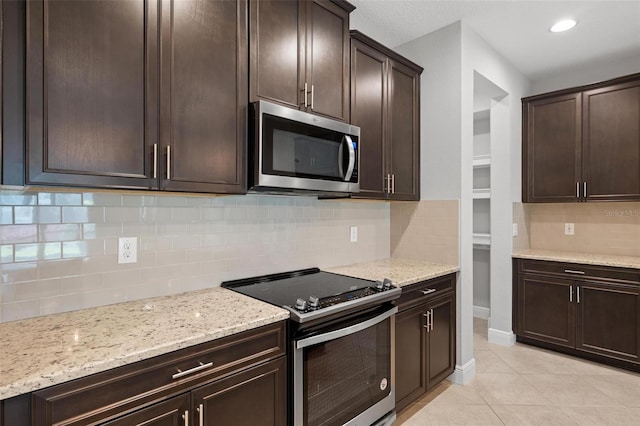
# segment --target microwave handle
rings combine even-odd
[[[347,143],[347,147],[349,154],[349,161],[346,173],[344,175],[344,181],[350,181],[355,165],[356,158],[355,154],[355,150],[353,147],[353,143],[351,137],[348,135],[344,135],[342,140],[342,144]]]

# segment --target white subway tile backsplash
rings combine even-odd
[[[14,223],[13,220],[13,207],[11,206],[0,206],[0,225],[9,225]]]
[[[321,201],[314,198],[254,195],[242,196],[190,196],[135,193],[91,192],[77,193],[48,191],[39,192],[0,190],[0,240],[2,252],[2,296],[0,300],[0,319],[5,321],[101,305],[139,298],[170,294],[217,285],[226,280],[315,266],[325,267],[389,257],[389,204],[346,201]],[[138,237],[138,263],[121,265],[117,264],[117,238],[122,236]],[[348,226],[360,226],[360,240],[356,245],[348,243]],[[21,223],[14,224],[14,211],[17,207]],[[18,291],[18,298],[34,298],[20,301],[16,299],[16,291],[22,283],[28,283]]]
[[[94,207],[72,206],[64,206],[62,209],[62,222],[67,223],[105,223],[105,216],[104,207]]]
[[[39,241],[49,242],[64,241],[78,240],[82,239],[82,225],[78,224],[44,224],[38,226]]]
[[[0,225],[0,244],[21,243],[34,243],[38,241],[38,225]]]
[[[60,242],[56,242],[52,243],[44,243],[18,244],[14,245],[14,262],[27,262],[41,260],[51,260],[60,259],[62,256],[62,248]]]

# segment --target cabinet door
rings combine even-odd
[[[286,367],[285,356],[264,364],[233,375],[200,388],[192,392],[195,416],[203,420],[196,424],[204,426],[225,425],[277,426],[286,425]]]
[[[640,283],[636,286],[589,281],[578,284],[576,346],[578,350],[604,355],[618,359],[640,363]]]
[[[312,112],[349,122],[349,12],[332,2],[325,0],[306,1],[306,81],[311,91],[310,108]]]
[[[420,87],[419,83],[420,75],[409,67],[390,59],[389,66],[389,101],[387,139],[387,171],[392,174],[391,189],[388,198],[398,200],[419,200],[420,196],[419,181],[420,177],[419,168],[420,160],[419,99]]]
[[[452,293],[447,296],[434,300],[428,304],[428,309],[430,312],[430,326],[427,331],[426,348],[426,371],[427,391],[453,373],[455,366],[455,294]]]
[[[251,102],[262,99],[273,102],[277,102],[296,109],[300,107],[300,93],[304,86],[304,76],[301,70],[304,65],[305,46],[304,42],[304,26],[299,25],[299,16],[304,17],[304,3],[293,0],[250,0],[250,70],[249,74],[250,98]]]
[[[188,425],[189,409],[189,394],[187,393],[156,404],[109,422],[103,423],[104,426],[179,426]]]
[[[542,99],[523,104],[523,202],[579,202],[581,179],[581,93]]]
[[[584,92],[583,100],[583,180],[586,184],[586,200],[640,200],[640,81],[605,88]]]
[[[385,166],[384,137],[386,129],[387,106],[386,99],[387,87],[386,72],[387,56],[353,38],[351,46],[351,122],[361,129],[359,150],[360,156],[360,166],[359,171],[360,191],[357,197],[386,199]]]
[[[426,303],[400,312],[396,315],[396,340],[395,349],[396,359],[395,363],[396,375],[396,408],[398,412],[425,392],[427,388],[425,369],[425,356],[426,313],[427,309]]]
[[[27,106],[27,184],[39,183],[103,187],[156,187],[158,182],[152,178],[153,145],[157,143],[158,111],[157,20],[158,6],[156,1],[105,0],[101,1],[27,1]]]
[[[518,310],[517,335],[571,348],[575,347],[575,307],[574,300],[577,296],[574,286],[573,281],[564,279],[533,275],[523,274],[518,277],[518,295],[517,306]]]
[[[164,0],[162,18],[162,86],[161,119],[162,157],[166,160],[162,183],[162,189],[226,193],[241,193],[246,190],[245,173],[247,110],[247,5],[246,1],[188,0],[171,1]]]

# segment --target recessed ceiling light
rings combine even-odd
[[[574,27],[577,23],[575,20],[571,19],[565,19],[567,20],[562,20],[554,24],[550,29],[551,32],[561,32],[566,31]]]

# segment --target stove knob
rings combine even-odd
[[[385,278],[383,282],[384,288],[386,290],[390,289],[392,286],[392,281],[390,279],[386,278]]]
[[[384,285],[382,281],[377,281],[376,284],[376,288],[378,291],[382,291],[384,289]]]
[[[314,296],[310,296],[309,299],[308,304],[310,308],[314,309],[318,307],[319,305],[319,300],[318,298]]]
[[[296,309],[302,311],[306,310],[307,306],[307,302],[304,300],[300,298],[299,297],[296,301],[295,306]]]

